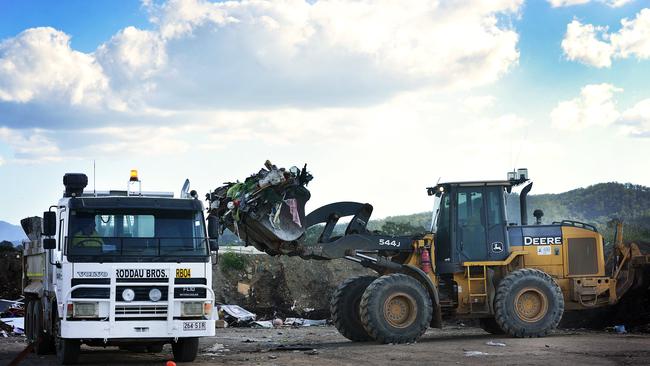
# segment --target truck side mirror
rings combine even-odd
[[[210,250],[214,252],[218,251],[219,247],[218,243],[219,233],[219,219],[213,215],[209,215],[207,219],[208,223],[208,233]]]
[[[54,249],[56,248],[56,240],[52,238],[45,238],[47,239],[43,239],[43,248],[47,250]]]
[[[43,213],[43,235],[46,236],[52,236],[56,234],[56,213],[52,211],[48,211]]]

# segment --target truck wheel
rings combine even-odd
[[[24,318],[25,326],[25,332],[26,338],[29,343],[33,343],[35,340],[33,329],[34,315],[34,301],[28,299],[25,309],[25,320]]]
[[[60,364],[68,365],[77,363],[80,352],[80,344],[79,340],[71,339],[67,339],[61,338],[61,321],[55,313],[56,318],[54,331],[56,352],[57,359]]]
[[[536,269],[525,268],[514,271],[505,277],[498,286],[495,302],[495,318],[497,323],[507,334],[517,337],[539,337],[547,335],[551,330],[556,328],[561,319],[564,309],[564,300],[561,289],[557,284],[548,274]]]
[[[480,318],[479,320],[480,326],[482,329],[491,334],[496,335],[501,335],[505,334],[505,333],[497,323],[495,319],[493,318]]]
[[[149,353],[158,353],[162,352],[164,344],[157,344],[155,345],[150,345],[146,347],[146,351]]]
[[[175,362],[192,362],[196,358],[198,351],[198,344],[199,346],[198,338],[184,338],[178,339],[177,343],[172,343],[172,349]]]
[[[377,277],[373,276],[358,276],[346,280],[334,291],[330,305],[330,309],[333,322],[340,334],[352,341],[359,342],[368,341],[372,340],[371,336],[365,330],[361,321],[360,316],[359,305],[363,294],[366,289]]]
[[[427,291],[416,279],[404,274],[391,274],[380,277],[370,284],[362,296],[360,304],[361,321],[365,329],[372,338],[381,343],[404,343],[416,341],[426,330],[432,319],[432,303]]]
[[[40,300],[33,301],[32,333],[34,348],[34,352],[39,355],[47,354],[51,352],[51,339],[50,335],[45,333],[43,325],[44,326],[42,305]]]

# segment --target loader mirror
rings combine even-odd
[[[43,239],[43,248],[47,250],[56,248],[56,240],[52,238],[45,238],[47,239]]]
[[[210,251],[213,252],[218,252],[219,248],[218,240],[216,239],[209,239],[209,243]]]
[[[56,234],[56,213],[52,211],[48,211],[43,213],[43,235],[46,236],[52,236]]]

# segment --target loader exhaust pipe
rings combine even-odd
[[[529,224],[528,223],[527,208],[527,196],[529,192],[532,188],[533,182],[530,182],[530,184],[526,185],[522,190],[520,194],[520,206],[521,226]]]

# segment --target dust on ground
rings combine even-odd
[[[200,354],[194,364],[203,365],[215,364],[232,365],[355,365],[465,364],[480,365],[646,365],[650,363],[650,334],[620,334],[581,330],[559,330],[544,338],[520,339],[490,335],[478,328],[457,326],[441,329],[430,329],[416,344],[384,345],[373,343],[353,343],[342,337],[333,326],[269,329],[236,328],[218,329],[218,336],[201,339]],[[164,365],[166,361],[171,359],[171,348],[167,344],[161,354],[150,354],[122,351],[112,347],[104,349],[83,347],[79,361],[81,365]],[[21,337],[0,338],[0,364],[6,364],[26,345]],[[30,354],[20,365],[56,365],[55,357]]]

